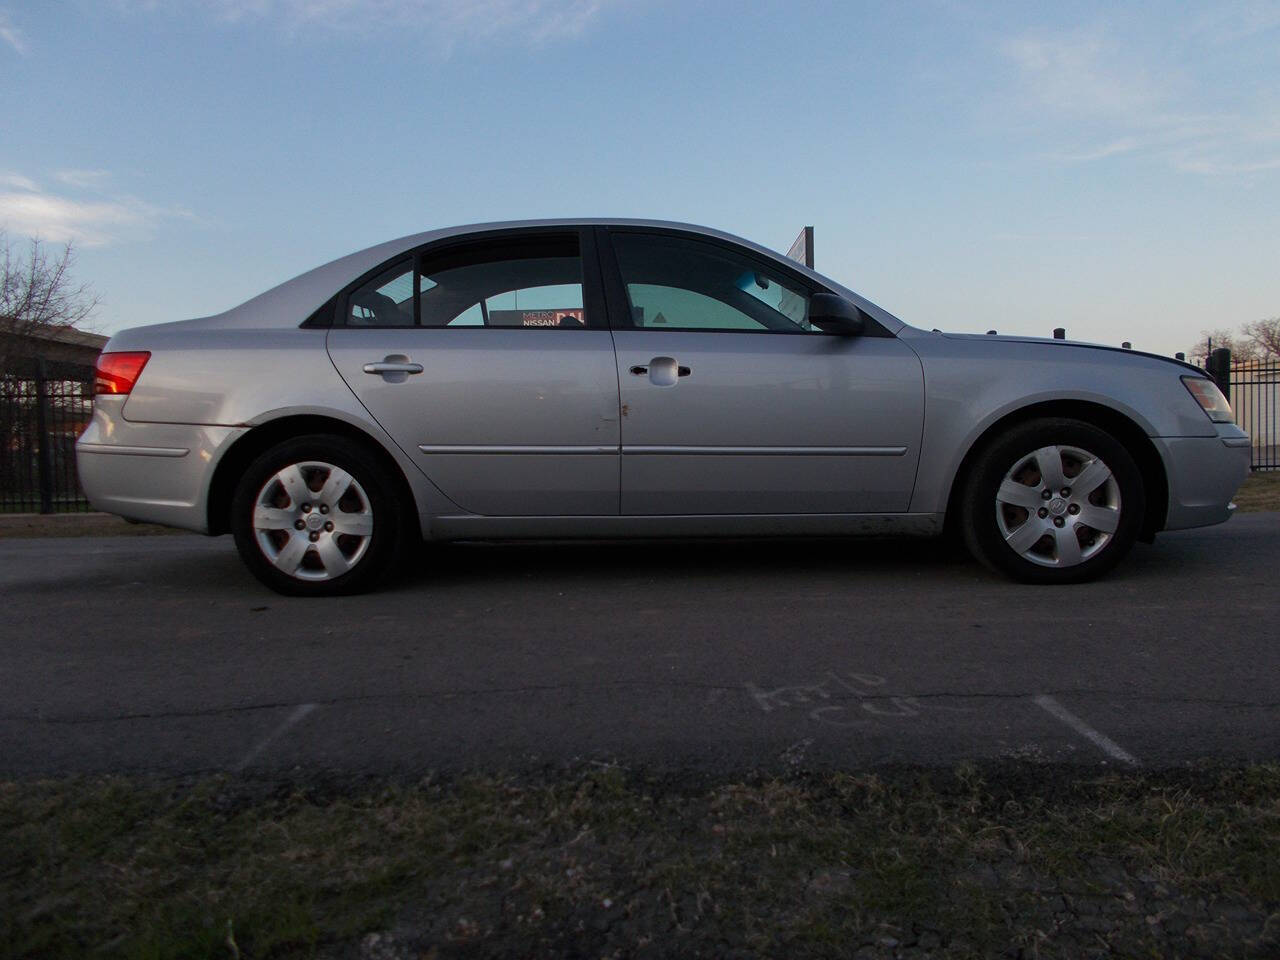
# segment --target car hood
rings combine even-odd
[[[1159,360],[1205,376],[1205,370],[1193,364],[1163,355],[1144,351],[1088,342],[1013,335],[950,333],[935,333],[949,340],[959,340],[998,343],[1011,343],[1039,345],[1047,349],[1067,349],[1071,348],[1104,351],[1108,353]]]

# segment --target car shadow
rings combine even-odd
[[[931,572],[987,576],[985,569],[971,560],[962,548],[945,539],[875,538],[759,539],[462,542],[424,545],[415,565],[410,565],[403,583],[418,585],[431,581],[500,580],[515,577],[527,578],[620,579],[739,575],[800,576],[873,573],[878,577]]]
[[[397,574],[378,586],[378,592],[418,591],[443,586],[547,583],[618,584],[639,580],[664,581],[702,579],[709,584],[730,581],[746,590],[753,583],[837,577],[867,582],[910,582],[918,586],[1000,584],[1026,590],[975,562],[959,543],[949,538],[760,538],[674,540],[522,541],[428,543],[408,552]],[[158,598],[174,594],[215,596],[236,595],[246,590],[274,597],[246,571],[229,536],[212,541],[192,537],[190,551],[171,548],[153,554],[142,539],[124,562],[96,568],[89,578],[100,600],[119,590],[123,595],[143,589]],[[1155,545],[1139,544],[1103,581],[1129,585],[1197,577],[1216,569],[1220,562],[1208,538],[1183,535],[1161,538]],[[78,593],[67,594],[68,574],[64,569],[36,564],[6,577],[6,588],[73,601]]]
[[[620,582],[638,579],[663,580],[701,578],[708,580],[729,579],[745,585],[757,578],[801,580],[835,575],[862,581],[965,584],[1004,584],[1019,590],[1057,590],[1061,587],[1026,587],[993,572],[972,558],[957,540],[950,538],[848,538],[771,538],[660,540],[456,542],[424,545],[388,589],[419,589],[435,584],[530,582]],[[1187,540],[1179,542],[1136,543],[1129,555],[1101,581],[1129,585],[1184,576],[1193,578],[1216,563],[1211,550],[1203,544]]]

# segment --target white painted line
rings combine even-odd
[[[234,769],[238,772],[243,770],[274,742],[287,731],[317,709],[317,704],[308,703],[297,706],[284,721],[267,736],[256,744]]]
[[[1114,759],[1127,764],[1137,766],[1139,761],[1113,741],[1070,712],[1050,695],[1036,695],[1033,701],[1041,708],[1076,731]]]

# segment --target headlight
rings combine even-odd
[[[1191,376],[1182,376],[1182,382],[1210,419],[1214,422],[1233,422],[1233,413],[1229,403],[1215,383],[1208,378]]]

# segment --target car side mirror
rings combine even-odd
[[[828,293],[821,292],[811,295],[809,307],[809,322],[826,333],[847,336],[857,336],[863,334],[866,324],[864,312],[857,306],[844,298]]]

